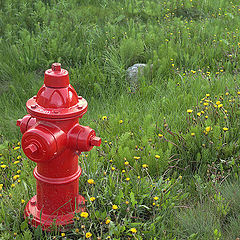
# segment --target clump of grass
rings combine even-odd
[[[216,215],[212,206],[207,203],[203,204],[205,205],[199,205],[193,208],[190,208],[186,210],[180,211],[177,218],[179,219],[180,229],[179,233],[178,233],[180,238],[183,239],[204,239],[209,238],[214,239],[214,233],[215,229],[219,230],[220,228],[220,223],[219,219]]]

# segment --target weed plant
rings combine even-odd
[[[234,0],[177,1],[107,0],[72,1],[56,0],[35,1],[31,0],[2,0],[0,12],[0,155],[0,239],[188,239],[240,239],[239,196],[239,116],[240,92],[238,75],[239,71],[239,51],[240,45],[239,34],[240,6],[238,1]],[[35,181],[31,173],[35,164],[28,160],[21,151],[20,132],[16,125],[16,120],[26,114],[25,102],[36,93],[43,83],[43,73],[54,62],[61,62],[63,67],[69,71],[71,83],[79,94],[85,97],[89,104],[89,111],[79,123],[92,127],[102,139],[101,147],[80,155],[79,162],[83,170],[80,180],[80,192],[87,200],[87,212],[76,214],[72,229],[68,231],[61,229],[50,233],[44,232],[39,228],[31,230],[23,216],[23,211],[27,202],[35,193]],[[133,93],[126,79],[126,69],[135,63],[147,64]]]

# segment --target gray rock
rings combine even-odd
[[[131,90],[133,91],[137,91],[136,90],[138,86],[139,80],[138,82],[139,76],[142,76],[144,72],[144,68],[146,67],[146,64],[137,63],[139,64],[135,64],[127,69],[126,72],[126,80],[129,82]]]

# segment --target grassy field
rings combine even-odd
[[[171,0],[167,1],[117,0],[74,0],[70,1],[32,0],[0,0],[0,139],[0,239],[166,239],[199,239],[230,240],[240,238],[240,142],[239,138],[240,126],[240,94],[239,79],[240,37],[239,33],[240,11],[239,0]],[[102,139],[102,146],[79,156],[79,163],[83,170],[80,180],[80,192],[87,200],[87,218],[76,215],[73,228],[69,231],[44,232],[39,228],[31,230],[23,216],[23,211],[27,202],[35,193],[35,180],[32,173],[35,164],[26,158],[21,150],[21,134],[15,123],[26,114],[25,102],[36,93],[43,83],[43,73],[54,62],[61,62],[63,68],[69,71],[70,81],[77,93],[87,99],[89,106],[88,111],[80,121],[81,125],[91,126]],[[143,63],[147,65],[136,89],[132,91],[126,79],[126,69],[136,63]]]

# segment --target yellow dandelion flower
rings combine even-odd
[[[218,107],[219,108],[223,107],[223,104],[219,104]]]
[[[87,237],[85,238],[89,238],[93,235],[89,232],[87,232],[85,236]]]
[[[88,179],[87,183],[88,182],[90,184],[95,184],[94,180],[92,179]]]
[[[114,171],[117,169],[115,167],[111,167],[111,170]]]
[[[129,165],[129,162],[127,161],[126,160],[124,164],[127,166]]]
[[[18,170],[17,173],[20,174],[21,172],[21,170]]]
[[[129,201],[125,201],[125,202],[128,206],[129,202]]]
[[[13,164],[17,164],[21,161],[14,161]]]
[[[203,106],[204,105],[205,106],[209,105],[208,102],[204,102]]]
[[[187,109],[187,113],[191,114],[193,111],[192,109]]]
[[[137,231],[137,229],[135,228],[131,228],[130,231],[135,234]]]
[[[17,180],[20,176],[21,175],[15,175],[14,177],[13,175],[13,180]]]
[[[15,184],[11,184],[11,187],[14,188],[15,186]]]
[[[22,182],[20,181],[22,180],[18,180],[18,183]]]
[[[79,233],[79,229],[77,227],[75,230],[75,233]]]
[[[229,92],[226,92],[225,95],[228,96],[229,94]]]
[[[129,181],[130,181],[130,178],[129,177],[124,180]]]
[[[229,130],[227,127],[223,127],[224,132],[225,132]]]
[[[152,205],[155,206],[156,204],[154,201]]]
[[[21,159],[21,156],[18,156],[17,159]]]
[[[95,197],[90,197],[90,201],[92,202],[95,201]]]
[[[139,179],[140,179],[140,176],[136,177]]]
[[[112,209],[115,210],[119,209],[118,208],[118,206],[116,205],[112,205]]]
[[[211,94],[206,94],[206,97],[209,97],[210,95]]]
[[[159,137],[163,137],[163,135],[159,133],[158,135]]]
[[[103,120],[107,120],[107,116],[103,116],[102,119]]]
[[[156,201],[160,198],[156,196],[152,199],[154,199]]]
[[[110,223],[110,219],[107,219],[105,223],[108,224]]]
[[[199,112],[198,111],[197,116],[201,116],[201,112]]]
[[[20,149],[20,147],[16,147],[12,150],[16,150]]]
[[[217,106],[218,105],[222,103],[219,101],[216,102]]]
[[[24,204],[25,202],[25,200],[23,199],[21,199],[21,203]]]
[[[81,212],[80,216],[83,218],[87,218],[89,214],[86,212]]]
[[[191,136],[195,136],[195,133],[191,133]]]
[[[237,94],[240,95],[240,91],[238,91]]]
[[[132,157],[136,160],[139,160],[141,158],[137,156]]]
[[[122,169],[122,173],[125,173],[127,171],[123,170]]]
[[[143,164],[142,166],[143,168],[147,168],[149,166],[147,164]]]
[[[179,177],[180,181],[182,178],[181,174]]]
[[[161,157],[159,155],[155,155],[155,158],[158,159]]]
[[[123,122],[123,120],[119,120],[119,124],[122,124]]]
[[[4,165],[0,165],[0,167],[4,169],[5,167],[6,169],[7,165],[2,164]]]
[[[212,128],[209,126],[205,128],[206,132],[210,132]]]

